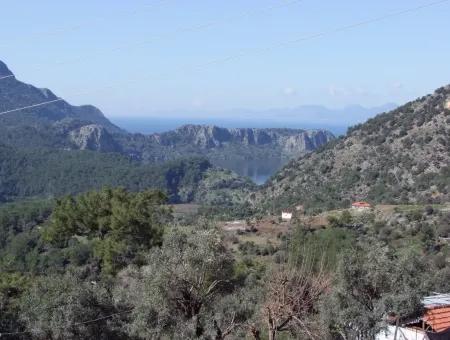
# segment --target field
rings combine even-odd
[[[330,227],[329,217],[338,217],[346,210],[350,211],[355,220],[363,219],[371,214],[374,220],[381,221],[388,221],[399,217],[397,216],[410,215],[416,213],[420,214],[430,207],[435,211],[446,212],[450,212],[450,203],[446,204],[425,206],[426,205],[377,205],[367,212],[355,212],[350,209],[336,210],[327,211],[316,215],[300,215],[289,222],[281,221],[281,217],[269,216],[259,220],[240,220],[222,221],[218,222],[219,228],[225,233],[230,249],[236,251],[243,245],[251,245],[252,247],[261,248],[269,246],[279,246],[284,235],[290,233],[296,225],[302,225],[311,230],[325,229]]]

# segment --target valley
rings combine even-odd
[[[111,122],[94,106],[73,106],[47,89],[40,89],[17,80],[5,64],[0,61],[0,337],[22,340],[106,340],[185,339],[218,340],[239,339],[364,340],[395,339],[397,332],[420,334],[425,339],[447,339],[450,329],[446,317],[432,318],[436,314],[445,314],[450,307],[450,219],[450,84],[349,128],[347,134],[337,137],[326,129],[304,129],[275,127],[243,128],[187,123],[174,129],[146,134],[129,132]]]

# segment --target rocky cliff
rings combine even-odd
[[[120,152],[121,150],[119,145],[115,141],[108,131],[104,127],[93,124],[88,125],[84,125],[77,129],[73,130],[69,132],[69,137],[77,149],[83,150],[87,150],[105,152]]]
[[[316,149],[327,143],[335,138],[332,133],[326,130],[279,129],[235,128],[223,128],[215,126],[205,125],[185,125],[173,131],[152,135],[151,138],[155,143],[163,146],[178,147],[189,145],[193,145],[206,152],[216,148],[225,149],[234,146],[240,146],[241,148],[252,147],[277,149],[280,157],[285,157],[289,158],[299,156]]]

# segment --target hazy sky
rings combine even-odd
[[[404,15],[307,40],[301,38],[433,2],[429,0],[327,1],[271,1],[267,0],[195,1],[158,0],[146,1],[91,0],[65,1],[48,0],[36,1],[3,1],[0,28],[0,59],[7,63],[19,79],[41,87],[47,87],[74,104],[90,103],[100,107],[108,116],[150,116],[166,110],[189,111],[226,110],[234,108],[263,109],[311,104],[339,107],[352,104],[375,106],[390,102],[401,103],[448,83],[450,78],[450,1]]]

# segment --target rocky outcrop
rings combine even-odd
[[[72,142],[76,147],[78,149],[83,150],[87,150],[105,152],[119,152],[120,148],[119,146],[105,128],[101,126],[93,124],[89,124],[91,125],[86,125],[74,130],[69,133],[69,137]]]
[[[330,132],[326,130],[313,130],[311,131],[306,131],[302,133],[288,137],[283,140],[283,152],[288,155],[299,155],[308,152],[313,151],[326,144],[332,140],[336,137]]]
[[[235,128],[221,128],[216,126],[192,125],[185,125],[173,131],[165,133],[153,135],[152,139],[155,143],[166,146],[194,145],[203,149],[209,149],[225,147],[232,145],[266,147],[276,147],[283,151],[283,156],[290,157],[303,154],[316,149],[334,139],[334,135],[330,132],[325,130],[280,129]]]

